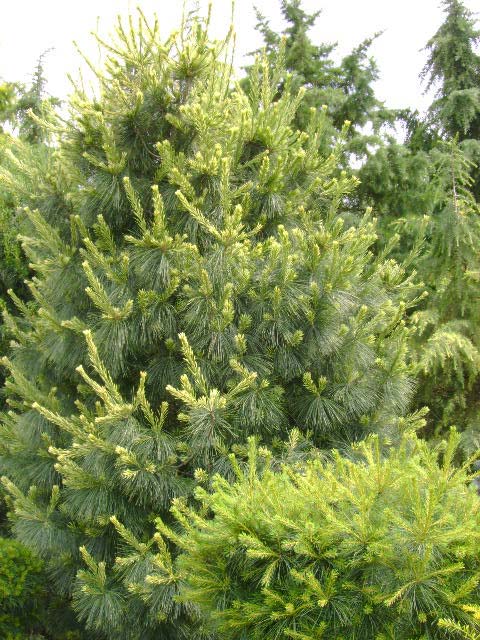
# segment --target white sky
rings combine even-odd
[[[0,0],[0,78],[6,80],[28,80],[41,52],[52,47],[45,64],[49,93],[63,98],[69,93],[69,84],[65,75],[70,72],[74,75],[82,63],[72,43],[77,41],[81,49],[96,63],[99,59],[98,47],[89,33],[98,27],[99,33],[105,35],[111,31],[116,15],[132,13],[139,4],[147,15],[157,12],[164,37],[178,24],[182,10],[183,0]],[[339,42],[338,53],[345,54],[365,38],[380,30],[385,32],[373,45],[371,51],[379,66],[381,77],[376,86],[378,97],[386,101],[387,106],[425,108],[432,98],[423,95],[418,75],[425,61],[425,53],[420,50],[442,22],[440,0],[310,0],[303,0],[303,6],[309,12],[322,8],[322,14],[311,34],[314,42]],[[254,29],[255,21],[253,5],[270,18],[274,28],[281,25],[278,0],[236,0],[235,27],[237,38],[237,66],[245,61],[244,54],[258,47],[261,41]],[[213,35],[226,33],[230,20],[231,0],[213,0]],[[464,0],[465,6],[480,14],[480,0]],[[199,0],[200,7],[206,7],[209,0]]]

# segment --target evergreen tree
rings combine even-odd
[[[52,152],[47,145],[49,133],[35,121],[35,117],[49,117],[50,110],[59,102],[45,95],[42,56],[37,65],[32,86],[28,88],[19,83],[5,83],[0,86],[0,123],[6,126],[0,133],[0,172],[6,179],[0,182],[0,305],[15,314],[15,306],[8,293],[10,289],[14,289],[18,298],[27,301],[30,296],[23,280],[29,275],[28,262],[17,239],[18,234],[25,222],[23,213],[19,207],[19,202],[33,204],[32,194],[41,182],[47,183],[49,179],[48,158]],[[42,562],[19,543],[11,539],[7,521],[3,487],[0,487],[0,534],[7,537],[0,537],[0,637],[9,640],[73,640],[79,640],[81,636],[74,618],[63,601],[51,591],[49,577],[42,567]],[[3,322],[0,326],[0,350],[3,355],[8,352],[11,336]],[[33,172],[25,172],[25,167],[13,153],[14,150],[37,169]],[[5,399],[2,388],[0,406],[5,409]],[[2,367],[1,384],[3,388],[5,371]]]
[[[328,139],[335,138],[342,129],[345,121],[350,121],[345,151],[361,155],[365,152],[367,144],[377,138],[373,135],[367,135],[362,132],[362,128],[369,123],[376,133],[383,123],[393,121],[395,113],[387,109],[375,96],[373,84],[378,77],[378,70],[374,60],[369,55],[369,49],[377,34],[361,43],[338,64],[334,60],[332,55],[336,47],[335,43],[314,44],[307,33],[316,23],[321,11],[309,14],[302,8],[300,0],[281,0],[280,6],[282,15],[287,25],[281,34],[273,31],[267,19],[257,10],[257,29],[263,36],[264,46],[271,65],[275,64],[280,47],[285,47],[285,70],[293,76],[292,84],[295,89],[302,87],[306,90],[306,95],[297,112],[295,123],[301,128],[305,128],[312,107],[318,109],[325,104],[331,125],[328,131]]]
[[[474,160],[480,161],[480,149],[476,119],[480,113],[475,105],[478,99],[479,57],[475,52],[478,35],[472,16],[458,0],[447,0],[445,4],[446,20],[427,45],[429,57],[422,76],[428,80],[427,88],[439,86],[436,99],[423,119],[413,114],[407,121],[407,140],[403,145],[391,138],[371,153],[358,173],[361,184],[351,205],[359,210],[371,205],[379,217],[380,246],[391,243],[394,234],[401,234],[393,255],[401,262],[407,261],[426,285],[428,296],[411,318],[415,331],[411,334],[420,378],[417,396],[417,407],[425,403],[431,407],[429,435],[453,423],[465,431],[465,447],[476,450],[479,442],[480,410],[478,403],[479,350],[478,275],[480,269],[478,201],[480,174]],[[411,252],[424,233],[425,237],[421,250]]]
[[[452,463],[459,436],[453,431],[448,440],[434,449],[410,434],[384,457],[376,437],[357,446],[352,460],[335,453],[330,461],[315,460],[308,465],[273,467],[270,452],[251,443],[247,469],[231,456],[236,478],[230,482],[216,476],[212,492],[199,488],[196,494],[203,508],[195,512],[178,499],[172,509],[183,528],[181,536],[158,522],[159,531],[182,547],[177,569],[179,580],[184,580],[183,599],[199,604],[212,630],[223,640],[291,638],[301,640],[341,638],[409,640],[413,638],[452,639],[451,631],[462,628],[470,638],[479,638],[480,502],[472,486],[467,486],[469,461],[460,469]]]
[[[32,79],[28,86],[22,83],[5,82],[0,88],[0,123],[7,123],[21,139],[31,144],[37,144],[48,141],[49,135],[49,130],[39,122],[39,118],[50,122],[52,118],[52,109],[60,105],[60,101],[56,98],[47,94],[44,61],[50,50],[46,50],[40,55],[32,75]]]
[[[471,173],[474,180],[472,187],[476,200],[480,198],[480,56],[477,52],[480,41],[480,32],[477,22],[472,14],[460,0],[444,0],[445,20],[437,32],[427,43],[428,59],[422,75],[427,81],[427,88],[437,87],[436,98],[429,109],[426,121],[428,127],[437,129],[444,138],[457,138],[461,143],[462,149],[473,163]]]
[[[470,165],[456,143],[451,141],[431,154],[432,166],[433,211],[423,226],[426,237],[422,255],[415,261],[419,274],[427,286],[428,296],[422,306],[413,313],[411,320],[417,328],[414,337],[420,376],[417,401],[421,404],[427,403],[431,409],[432,423],[437,425],[437,430],[455,422],[467,431],[465,444],[474,450],[480,446],[480,352],[479,329],[480,300],[478,294],[480,271],[480,209],[471,192]],[[413,215],[406,223],[412,222],[414,231],[419,229],[419,219]]]
[[[172,497],[190,496],[195,473],[228,472],[229,447],[240,449],[249,434],[274,445],[295,423],[316,447],[340,446],[376,430],[392,439],[410,423],[403,415],[411,394],[403,314],[415,287],[393,260],[370,253],[376,236],[368,214],[357,228],[347,228],[341,218],[342,207],[357,182],[345,172],[334,177],[342,151],[340,146],[327,155],[318,153],[327,123],[324,111],[312,109],[306,131],[293,126],[304,92],[292,92],[281,63],[270,73],[267,59],[258,59],[251,71],[248,93],[233,84],[227,42],[210,42],[205,22],[194,18],[164,43],[159,40],[157,23],[149,25],[140,14],[138,26],[118,24],[116,43],[105,43],[108,54],[104,70],[98,72],[99,94],[91,99],[79,86],[70,103],[71,116],[59,129],[47,181],[33,180],[42,167],[20,154],[16,159],[36,186],[27,215],[32,229],[21,237],[34,274],[28,284],[34,301],[27,305],[13,295],[22,317],[6,316],[14,341],[8,367],[9,410],[0,433],[0,462],[11,498],[13,531],[20,540],[33,547],[46,562],[57,591],[69,598],[89,634],[118,639],[203,638],[195,607],[172,598],[180,589],[170,555],[174,550],[155,534],[154,514],[166,515]],[[298,452],[278,447],[280,457],[302,455]],[[280,96],[277,90],[280,80],[286,83]],[[3,177],[15,185],[15,174]]]
[[[422,74],[427,80],[427,90],[434,86],[438,86],[436,98],[429,110],[430,117],[445,134],[450,137],[459,136],[460,140],[467,139],[480,139],[480,58],[475,48],[480,42],[480,32],[477,28],[471,12],[466,8],[460,0],[443,0],[445,19],[441,26],[427,44],[428,59]]]
[[[478,394],[480,367],[478,276],[480,272],[480,210],[472,191],[472,164],[456,141],[438,142],[432,150],[413,153],[404,145],[393,143],[378,151],[360,171],[362,179],[358,202],[378,207],[380,246],[394,243],[394,254],[399,262],[415,270],[417,280],[424,283],[427,296],[409,318],[412,327],[411,346],[415,356],[419,377],[415,406],[428,405],[431,409],[429,435],[453,424],[465,431],[465,444],[468,449],[477,449],[480,432]]]

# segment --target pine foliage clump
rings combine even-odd
[[[34,274],[28,284],[33,300],[27,305],[12,293],[19,315],[5,315],[12,337],[11,357],[5,359],[10,410],[0,430],[0,463],[11,498],[13,533],[45,559],[56,592],[71,599],[79,620],[101,638],[130,639],[204,637],[193,606],[175,600],[180,585],[172,563],[176,551],[155,533],[154,515],[166,516],[172,499],[191,495],[195,474],[229,473],[228,452],[233,445],[241,452],[248,435],[274,445],[296,424],[308,440],[319,448],[361,439],[372,430],[393,437],[409,423],[404,416],[412,392],[403,315],[414,288],[395,261],[371,254],[376,232],[368,213],[357,228],[348,228],[341,219],[342,207],[357,183],[349,174],[336,172],[341,145],[326,155],[318,152],[327,118],[323,110],[311,110],[305,131],[293,126],[304,92],[278,91],[283,61],[270,73],[266,59],[258,59],[251,72],[248,93],[233,83],[228,42],[210,42],[205,21],[190,18],[179,33],[162,42],[157,23],[149,24],[141,14],[138,23],[118,24],[116,42],[105,44],[108,55],[104,69],[97,72],[100,90],[93,99],[79,85],[70,101],[70,117],[55,128],[57,145],[48,158],[48,180],[33,180],[40,166],[19,154],[16,158],[37,188],[26,201],[29,227],[20,238]]]
[[[314,461],[305,466],[286,466],[280,471],[274,471],[270,452],[250,441],[250,453],[246,469],[232,456],[236,479],[230,482],[217,476],[211,492],[199,487],[196,494],[203,506],[197,513],[178,501],[172,509],[183,526],[179,571],[185,582],[183,597],[200,605],[212,629],[224,640],[290,638],[300,640],[343,638],[409,640],[413,638],[449,639],[454,631],[463,630],[466,638],[477,639],[480,628],[479,581],[480,502],[472,486],[468,486],[470,461],[458,469],[452,461],[460,438],[455,431],[434,450],[413,435],[406,435],[399,447],[383,456],[376,436],[355,447],[353,460],[334,453],[330,462]],[[170,535],[160,522],[161,531]]]

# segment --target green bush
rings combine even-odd
[[[0,638],[20,640],[30,635],[39,625],[42,613],[42,603],[45,596],[45,576],[43,572],[43,563],[37,558],[23,545],[15,540],[0,538]]]
[[[405,436],[400,446],[383,457],[376,436],[353,448],[354,459],[347,459],[334,452],[330,461],[314,460],[306,465],[273,470],[270,453],[251,442],[248,467],[244,470],[232,456],[237,478],[233,483],[217,476],[212,493],[199,487],[197,497],[204,503],[203,512],[196,513],[178,499],[173,511],[186,530],[180,538],[159,521],[160,530],[183,547],[178,569],[186,584],[182,597],[200,606],[221,640],[320,639],[398,640],[451,638],[445,626],[470,626],[472,636],[480,629],[480,504],[465,466],[458,469],[451,463],[460,437],[453,430],[450,437],[434,450],[414,436]]]
[[[55,597],[51,589],[51,580],[44,568],[44,562],[33,554],[27,547],[15,540],[0,537],[0,640],[7,640],[80,640],[84,638],[69,611],[65,609],[65,603]]]

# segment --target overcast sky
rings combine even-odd
[[[53,48],[46,61],[46,73],[49,82],[48,89],[51,94],[64,98],[70,89],[65,74],[74,73],[82,63],[72,43],[77,41],[81,49],[96,63],[99,59],[99,51],[89,32],[97,29],[103,36],[111,32],[116,15],[132,13],[139,4],[147,15],[157,12],[164,37],[178,24],[184,0],[0,0],[0,79],[27,81],[42,50]],[[418,77],[425,61],[425,52],[419,51],[443,21],[439,0],[304,0],[303,5],[308,12],[321,8],[323,12],[311,34],[315,42],[338,42],[338,55],[346,53],[364,39],[377,31],[385,31],[372,47],[371,52],[377,61],[381,76],[376,88],[378,96],[386,102],[387,106],[425,108],[429,103],[431,97],[422,95],[422,87]],[[281,24],[278,0],[237,0],[234,23],[237,36],[236,64],[241,67],[245,53],[259,47],[260,39],[254,28],[255,22],[254,5],[266,16],[271,17],[272,25],[278,28]],[[227,32],[231,13],[230,0],[214,0],[212,33],[217,36]],[[473,12],[480,12],[480,0],[463,0]],[[209,0],[199,0],[200,7],[206,7]]]

